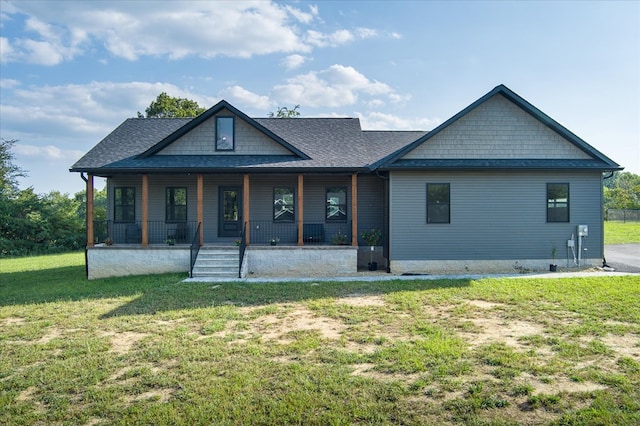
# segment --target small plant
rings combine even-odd
[[[275,246],[279,243],[280,240],[279,237],[275,237],[270,240],[270,245]]]
[[[554,273],[557,269],[557,265],[555,261],[557,252],[557,248],[554,242],[551,245],[551,254],[552,262],[549,266],[549,270]]]
[[[175,245],[175,239],[171,238],[168,238],[166,241],[167,244],[173,246],[171,245]]]
[[[108,237],[108,238],[105,239],[104,242],[105,245],[110,246],[114,244],[112,243],[114,243],[112,239]]]
[[[242,241],[241,239],[236,239],[235,241],[234,239],[234,243],[236,246],[240,246]]]
[[[366,231],[362,231],[360,235],[360,236],[368,245],[373,247],[378,245],[382,237],[382,235],[381,231],[375,228],[370,229],[372,230]]]
[[[332,244],[337,245],[344,245],[348,244],[349,240],[347,235],[342,233],[340,228],[338,232],[338,233],[333,236],[332,239]]]

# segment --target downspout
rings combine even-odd
[[[389,187],[390,183],[390,179],[388,176],[384,176],[380,174],[379,170],[375,169],[375,175],[383,181],[384,217],[384,221],[383,225],[384,229],[384,233],[386,237],[383,248],[383,256],[387,255],[386,256],[387,260],[387,265],[386,272],[389,273],[391,272],[390,261],[391,263],[390,242],[390,189]]]
[[[603,233],[602,231],[601,243],[601,247],[603,264],[603,268],[608,266],[606,260],[604,253],[604,195],[604,180],[609,179],[615,175],[615,170],[606,171],[606,169],[603,173],[603,177],[601,183],[601,192],[600,190],[601,198],[601,218]],[[604,174],[608,172],[608,175]]]
[[[87,244],[85,244],[84,256],[85,258],[85,276],[88,280],[88,253]],[[88,182],[88,178],[84,175],[84,172],[80,172],[80,176],[81,178],[85,183],[85,190]],[[85,214],[85,236],[86,234],[86,229],[88,225],[88,216],[89,215]],[[86,209],[86,204],[88,201],[87,199],[85,202],[85,207]]]

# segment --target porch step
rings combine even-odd
[[[237,248],[221,249],[217,248],[215,249],[202,247],[200,250],[194,266],[193,273],[193,277],[225,277],[234,278],[238,276],[239,258],[239,253]]]

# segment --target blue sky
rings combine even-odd
[[[397,129],[430,130],[500,84],[504,84],[632,173],[640,174],[640,1],[537,2],[337,1],[246,2],[56,1],[0,1],[0,137],[20,140],[14,147],[15,162],[30,175],[21,181],[22,187],[33,186],[38,194],[56,190],[72,194],[85,188],[79,174],[67,172],[73,163],[123,121],[145,109],[162,90],[172,96],[189,98],[208,108],[223,98],[252,117],[263,117],[280,106],[300,105],[302,116],[358,116],[364,129]]]

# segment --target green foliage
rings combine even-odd
[[[362,231],[360,235],[361,238],[370,246],[377,246],[382,238],[382,234],[380,230],[375,228],[370,229],[372,230],[366,231]]]
[[[145,109],[146,118],[173,118],[194,117],[206,111],[206,108],[200,107],[196,101],[184,98],[171,97],[166,92],[162,92],[156,99],[150,103],[149,107]],[[138,117],[142,119],[143,115],[138,111]]]
[[[268,116],[270,117],[268,118],[296,118],[300,116],[300,111],[299,113],[298,109],[301,105],[295,105],[294,108],[290,109],[286,107],[278,107],[277,112],[270,112]]]
[[[613,177],[604,180],[604,205],[605,211],[608,209],[640,209],[640,176],[627,172],[615,172]]]
[[[42,195],[36,194],[32,187],[22,190],[18,188],[16,178],[25,175],[24,171],[12,164],[13,156],[10,150],[15,141],[7,141],[3,139],[0,148],[0,257],[30,255],[78,250],[84,246],[86,237],[85,227],[86,215],[86,191],[81,191],[71,198],[66,194],[55,191]],[[106,219],[106,189],[95,192],[95,220]]]

